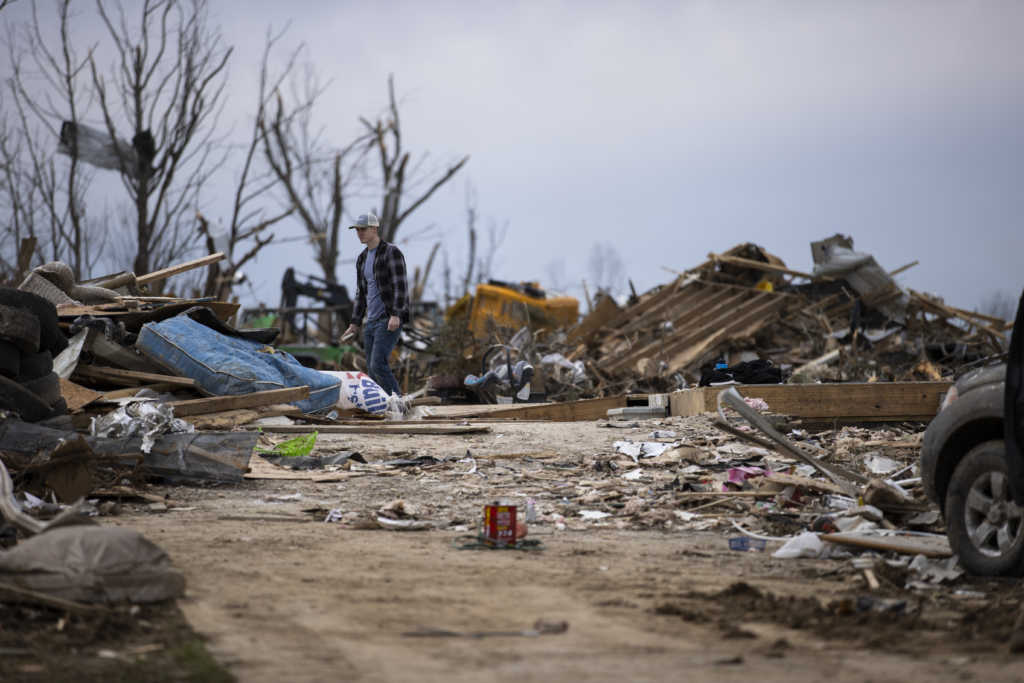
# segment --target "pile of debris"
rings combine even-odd
[[[810,245],[814,261],[813,274],[793,270],[760,246],[748,243],[736,246],[679,275],[673,281],[631,299],[624,308],[609,297],[599,297],[588,315],[572,330],[542,330],[517,341],[510,333],[489,340],[513,346],[518,358],[529,360],[537,369],[536,386],[551,401],[639,393],[658,393],[714,383],[929,381],[944,380],[1005,351],[1010,322],[949,306],[936,297],[899,287],[893,278],[917,262],[886,273],[871,255],[855,252],[851,238],[838,235]],[[765,379],[764,368],[774,368],[776,379]],[[743,377],[753,369],[753,378]]]
[[[145,275],[121,274],[85,284],[76,284],[67,265],[55,261],[33,270],[18,289],[0,289],[0,435],[3,458],[19,490],[52,495],[58,501],[69,504],[87,494],[124,493],[124,483],[139,483],[142,475],[210,481],[241,481],[257,438],[255,433],[225,431],[261,417],[302,413],[332,400],[330,395],[317,402],[309,397],[320,388],[333,385],[336,401],[340,382],[323,375],[312,389],[301,370],[295,370],[269,345],[277,331],[236,331],[227,322],[239,307],[236,303],[146,295],[141,287],[223,258],[217,254]],[[228,346],[233,342],[244,348],[266,349],[265,356],[280,364],[289,381],[265,386],[217,386],[219,372],[202,373],[187,364],[196,360],[188,345],[195,344],[221,350],[223,356],[242,353]]]

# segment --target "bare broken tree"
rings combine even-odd
[[[467,186],[466,210],[467,232],[467,263],[466,272],[462,284],[462,296],[466,295],[469,291],[470,286],[474,283],[473,276],[476,260],[477,239],[476,226],[477,215],[476,194],[474,190],[471,186]]]
[[[302,81],[293,90],[287,103],[279,88],[275,91],[276,106],[271,116],[262,116],[259,120],[265,158],[283,189],[287,205],[295,210],[313,244],[316,260],[328,282],[337,283],[337,267],[340,254],[340,231],[351,184],[362,177],[364,160],[369,149],[367,136],[360,136],[340,148],[331,147],[326,141],[323,129],[314,129],[312,117],[314,104],[323,90],[311,68],[307,67]],[[264,71],[269,54],[264,54]]]
[[[589,257],[589,271],[590,279],[599,291],[605,292],[614,296],[622,291],[624,278],[622,261],[617,249],[609,242],[600,242],[592,245]]]
[[[372,123],[364,117],[360,119],[366,128],[378,153],[380,169],[380,179],[382,193],[380,210],[381,236],[385,241],[393,242],[402,223],[465,165],[470,158],[467,154],[433,179],[421,177],[418,169],[410,168],[410,153],[403,150],[403,145],[398,105],[395,95],[393,75],[388,77],[388,104],[387,119],[379,118]],[[418,189],[425,186],[424,190],[417,195]]]
[[[89,108],[90,100],[85,76],[88,58],[79,58],[71,39],[70,0],[58,0],[57,5],[56,36],[51,40],[44,34],[54,23],[41,18],[33,4],[31,19],[19,32],[11,31],[8,42],[12,73],[7,85],[16,135],[8,134],[0,145],[0,172],[11,211],[5,233],[19,245],[22,237],[37,238],[39,260],[65,260],[78,278],[90,269],[100,256],[104,230],[96,223],[90,225],[86,215],[85,194],[93,177],[84,165],[75,138],[62,149],[69,158],[66,162],[52,155],[53,145],[66,125],[76,126]]]
[[[270,99],[290,73],[297,53],[293,53],[282,72],[272,76],[269,69],[269,56],[285,31],[274,34],[268,30],[261,62],[256,112],[251,125],[249,138],[234,192],[230,223],[223,232],[216,233],[202,214],[197,214],[200,232],[203,236],[209,253],[222,252],[226,255],[225,262],[209,265],[203,295],[225,300],[229,298],[234,284],[238,283],[241,269],[256,257],[261,250],[273,241],[274,234],[264,234],[271,227],[296,211],[294,206],[268,216],[264,209],[266,197],[279,182],[273,171],[261,171],[258,166],[265,143],[264,117]],[[236,249],[247,247],[244,253],[236,254]]]
[[[134,23],[122,6],[114,17],[101,0],[97,2],[99,13],[115,48],[115,63],[109,71],[100,67],[92,55],[89,59],[93,84],[111,143],[117,148],[118,169],[133,206],[134,272],[145,273],[184,257],[196,244],[200,235],[192,229],[201,187],[225,160],[216,135],[226,78],[225,68],[232,50],[223,46],[221,34],[207,25],[207,0],[144,0]],[[121,142],[119,129],[130,133],[130,143]]]

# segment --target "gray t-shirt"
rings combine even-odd
[[[374,275],[374,262],[377,248],[373,249],[369,250],[368,249],[363,268],[363,274],[366,284],[366,299],[367,307],[366,320],[367,322],[376,320],[386,314],[386,310],[380,295],[380,291]]]

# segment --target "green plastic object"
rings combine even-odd
[[[278,444],[273,449],[265,449],[258,447],[254,450],[259,453],[264,453],[286,457],[296,457],[309,455],[315,446],[316,441],[318,434],[317,430],[313,432],[293,438]]]

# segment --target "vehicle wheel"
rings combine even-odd
[[[20,373],[21,361],[21,353],[15,345],[9,342],[0,340],[0,374],[13,378],[17,377]]]
[[[0,305],[24,309],[38,318],[40,330],[39,348],[43,350],[50,350],[55,356],[68,346],[68,341],[59,327],[55,304],[40,296],[33,293],[5,287],[0,287]]]
[[[45,376],[53,371],[53,355],[48,351],[42,351],[36,354],[27,354],[22,356],[20,360],[20,369],[16,376],[21,382],[33,380]]]
[[[945,504],[948,537],[953,550],[966,570],[972,574],[988,576],[1004,575],[1013,576],[1024,575],[1024,508],[1016,505],[1010,497],[1005,459],[1005,444],[1001,439],[981,443],[969,451],[957,466],[950,481]]]
[[[20,308],[0,305],[0,338],[13,343],[24,353],[35,353],[39,350],[40,332],[40,326],[38,318],[28,311]]]

